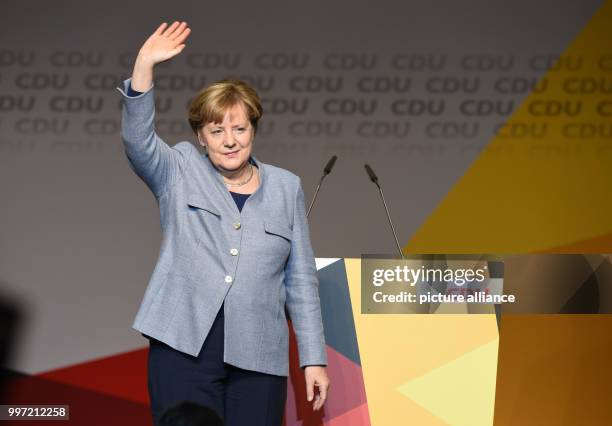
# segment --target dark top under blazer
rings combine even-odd
[[[284,169],[261,162],[253,154],[248,160],[259,169],[260,185],[246,200],[241,212],[207,154],[201,154],[191,142],[182,141],[170,148],[156,133],[154,127],[155,112],[153,86],[134,98],[126,95],[132,78],[128,78],[119,89],[123,99],[121,135],[130,168],[145,182],[155,196],[159,207],[163,236],[158,259],[133,325],[135,329],[187,354],[197,356],[219,310],[223,305],[225,318],[224,361],[241,368],[284,376],[288,375],[288,329],[285,314],[285,305],[297,337],[300,366],[327,365],[327,361],[318,287],[319,283],[306,219],[304,194],[299,177]]]

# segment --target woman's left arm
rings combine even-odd
[[[300,367],[305,368],[308,401],[312,401],[315,384],[319,387],[320,399],[316,400],[313,408],[318,409],[324,403],[323,395],[326,395],[329,384],[325,368],[327,364],[326,349],[318,288],[319,284],[314,255],[311,245],[308,224],[305,211],[305,199],[301,181],[298,176],[295,200],[293,230],[291,249],[285,270],[286,300],[287,309],[297,338]]]

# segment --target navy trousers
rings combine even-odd
[[[224,338],[224,319],[222,306],[197,358],[176,350],[165,344],[148,336],[149,342],[148,367],[148,386],[153,420],[156,425],[165,409],[181,401],[191,401],[214,409],[224,421],[226,426],[278,426],[282,424],[287,394],[287,377],[245,370],[223,362]]]

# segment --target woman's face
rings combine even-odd
[[[254,134],[253,128],[249,120],[242,102],[234,105],[227,110],[224,116],[222,123],[208,123],[198,130],[198,137],[200,144],[207,147],[207,151],[211,160],[215,166],[221,170],[230,171],[239,170],[248,160],[251,153],[252,145]]]

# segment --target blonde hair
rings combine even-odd
[[[255,89],[245,82],[238,79],[223,79],[212,84],[201,90],[191,102],[189,106],[189,113],[188,120],[193,132],[197,135],[198,129],[209,123],[218,123],[222,122],[227,110],[236,104],[243,103],[248,118],[256,133],[258,122],[263,114],[260,98]]]

